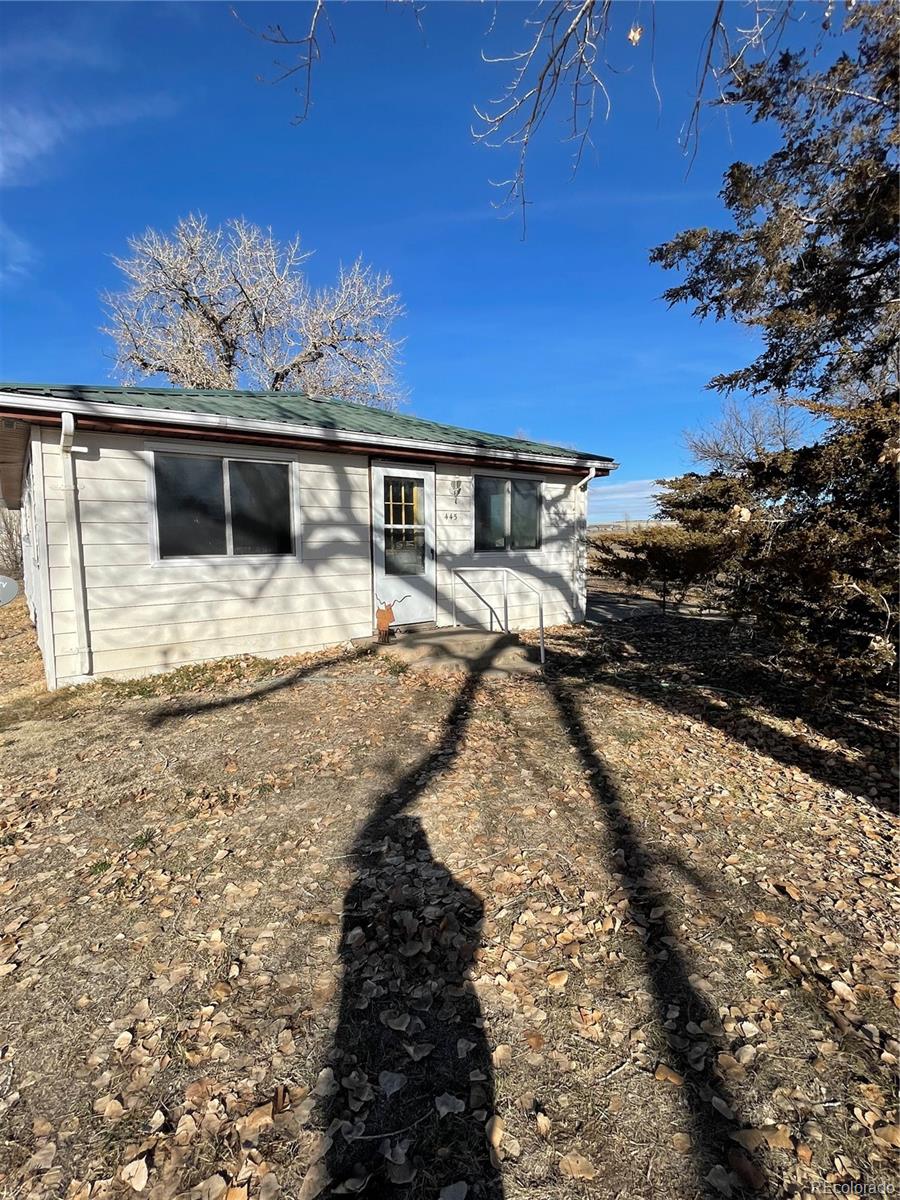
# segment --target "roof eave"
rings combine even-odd
[[[116,424],[162,425],[188,432],[195,430],[219,432],[225,439],[236,440],[243,433],[315,442],[332,449],[366,448],[371,452],[407,451],[427,456],[429,452],[445,457],[545,466],[557,471],[570,469],[573,474],[593,467],[607,474],[619,466],[613,460],[575,454],[553,455],[411,438],[403,438],[294,423],[232,417],[223,415],[74,400],[62,400],[50,397],[0,391],[0,411],[7,408],[27,417],[28,412],[58,415],[67,412]]]

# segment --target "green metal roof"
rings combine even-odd
[[[312,397],[297,392],[275,391],[221,390],[0,383],[0,392],[48,398],[61,401],[114,405],[222,416],[247,420],[271,421],[379,436],[430,441],[456,446],[612,463],[609,457],[553,445],[442,424],[398,412],[389,412],[360,404]]]

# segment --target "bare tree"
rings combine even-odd
[[[129,241],[130,257],[113,259],[128,281],[124,291],[102,296],[110,322],[103,329],[116,340],[117,370],[124,382],[162,375],[176,387],[231,388],[245,384],[268,390],[297,390],[393,409],[402,397],[396,376],[402,342],[392,333],[393,322],[404,311],[387,275],[377,274],[358,259],[347,270],[341,266],[336,286],[314,291],[302,268],[310,253],[302,249],[299,236],[286,244],[279,244],[271,233],[240,219],[212,229],[204,216],[189,215],[168,236],[151,229]]]
[[[797,447],[801,442],[804,431],[804,418],[781,401],[764,402],[754,399],[742,402],[732,398],[725,401],[721,416],[705,429],[685,434],[685,444],[696,461],[720,470],[738,470],[771,454]]]
[[[22,580],[23,570],[23,559],[20,512],[8,509],[0,503],[0,574],[6,575],[18,580]]]

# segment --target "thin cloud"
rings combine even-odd
[[[0,188],[5,189],[32,184],[40,179],[48,163],[55,162],[61,148],[92,132],[126,125],[143,120],[167,118],[175,114],[177,106],[172,96],[161,94],[93,106],[39,107],[22,103],[5,105],[0,112]],[[5,287],[28,277],[39,257],[30,242],[0,219],[0,285]]]
[[[36,258],[34,250],[30,243],[14,231],[0,219],[0,285],[7,285],[27,276]]]
[[[174,115],[178,107],[172,97],[163,94],[97,106],[41,108],[13,104],[5,106],[0,115],[0,187],[10,187],[31,183],[40,171],[41,165],[63,145],[75,137],[92,131],[126,125],[142,120],[165,118]]]
[[[527,211],[528,218],[584,213],[593,217],[608,209],[643,209],[654,210],[661,207],[715,200],[714,190],[685,189],[640,192],[618,189],[573,191],[528,202]],[[368,227],[386,231],[402,228],[430,229],[480,224],[513,222],[519,237],[521,214],[516,208],[496,207],[487,193],[483,201],[470,206],[418,210],[376,222]]]
[[[89,38],[47,34],[42,33],[7,39],[0,47],[0,62],[6,70],[27,71],[39,66],[48,67],[62,67],[75,65],[100,69],[115,70],[120,66],[120,59],[94,35]]]
[[[627,520],[645,520],[651,518],[655,511],[655,500],[658,489],[656,480],[647,479],[610,483],[601,482],[593,486],[589,494],[588,519],[592,522],[609,522]]]

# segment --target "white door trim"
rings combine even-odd
[[[373,590],[375,607],[384,602],[398,602],[394,615],[396,624],[401,625],[434,622],[436,617],[435,473],[433,464],[372,462],[372,514]],[[424,536],[424,572],[411,575],[387,574],[385,568],[384,482],[391,477],[410,477],[423,480],[424,496],[423,528]]]

